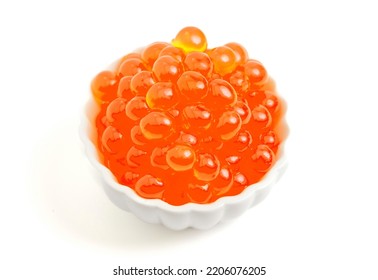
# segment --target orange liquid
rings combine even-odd
[[[259,181],[272,167],[279,156],[280,149],[287,136],[288,131],[284,117],[286,105],[277,94],[273,80],[269,78],[266,70],[260,62],[250,59],[244,47],[236,43],[232,43],[209,50],[206,39],[201,30],[191,27],[181,30],[171,44],[163,43],[153,43],[146,47],[140,55],[134,53],[124,56],[119,62],[116,71],[104,71],[97,75],[92,83],[92,92],[96,102],[102,106],[95,123],[98,135],[98,152],[104,163],[113,173],[120,183],[135,190],[139,196],[150,199],[160,199],[172,205],[182,205],[189,202],[200,203],[209,203],[215,201],[221,197],[237,195],[250,185]]]

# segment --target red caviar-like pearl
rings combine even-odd
[[[208,83],[205,77],[201,74],[197,72],[193,71],[185,71],[178,80],[177,83],[178,88],[181,94],[182,94],[187,97],[190,101],[191,102],[199,101],[203,99],[207,94],[208,88]]]
[[[232,42],[225,45],[226,46],[233,50],[235,54],[235,61],[237,65],[243,65],[248,59],[248,53],[246,49],[240,44],[235,42]]]
[[[193,149],[188,146],[182,145],[175,145],[175,146],[168,150],[166,156],[166,160],[168,164],[173,170],[178,171],[183,171],[188,170],[192,168],[195,162],[196,157],[194,152]]]
[[[140,96],[136,96],[133,98],[127,103],[126,108],[126,115],[132,120],[136,121],[145,116],[149,111],[149,109],[146,102],[145,97]]]
[[[141,55],[141,59],[145,62],[150,70],[159,56],[161,51],[166,47],[168,46],[168,44],[164,42],[156,42],[149,45],[142,51]]]
[[[129,101],[130,99],[134,97],[134,95],[131,90],[130,86],[131,84],[131,79],[134,77],[132,76],[125,76],[121,78],[119,83],[117,93],[117,97],[122,97]]]
[[[254,153],[251,158],[252,158],[252,168],[255,170],[259,172],[267,172],[272,166],[275,161],[275,156],[273,152],[268,146],[264,145],[259,145]]]
[[[147,71],[142,71],[136,74],[135,74],[131,80],[130,85],[131,92],[136,95],[145,96],[150,87],[155,83],[151,72]]]
[[[147,93],[146,97],[146,101],[149,107],[149,108],[153,109],[166,110],[170,109],[176,105],[179,101],[178,98],[177,93],[174,88],[174,85],[170,82],[158,82],[151,87]]]
[[[181,63],[176,59],[171,56],[164,55],[166,56],[160,56],[156,61],[153,66],[152,71],[155,77],[158,81],[173,82],[177,81],[183,71],[183,67]]]
[[[112,126],[108,126],[104,131],[101,138],[103,147],[105,148],[105,150],[111,154],[116,154],[122,152],[125,148],[125,142],[124,137],[117,129]]]
[[[192,52],[194,51],[198,51],[202,52],[206,50],[207,46],[207,41],[205,36],[203,32],[199,29],[195,27],[186,27],[179,31],[179,32],[176,36],[172,41],[172,45],[178,48],[180,48],[186,53]]]
[[[209,109],[202,105],[189,105],[191,106],[186,106],[183,110],[183,115],[186,121],[185,124],[185,128],[189,129],[190,130],[207,129],[210,127],[212,120],[212,115]]]
[[[209,91],[206,99],[207,105],[211,107],[209,108],[219,109],[223,109],[223,111],[226,106],[233,106],[237,101],[237,95],[234,89],[227,81],[220,79],[213,79],[209,84]]]
[[[143,62],[140,58],[129,58],[124,61],[120,65],[118,69],[118,74],[120,77],[129,76],[133,76],[141,71],[146,70],[145,64]]]
[[[141,196],[147,198],[162,198],[164,191],[164,183],[160,180],[157,178],[149,174],[142,177],[136,182],[135,187],[135,191]]]
[[[244,70],[249,80],[251,86],[260,85],[268,80],[268,77],[267,72],[265,68],[259,61],[253,60],[248,60],[244,65]]]
[[[194,166],[194,175],[198,180],[205,181],[211,181],[215,179],[218,175],[220,170],[220,163],[218,159],[215,155],[208,153],[202,153],[198,155],[197,161]]]
[[[183,62],[184,58],[185,58],[185,54],[182,49],[178,48],[177,48],[173,46],[168,45],[168,46],[161,50],[160,54],[159,52],[159,57],[168,55],[176,59],[177,61],[182,62]]]
[[[230,73],[234,71],[234,70],[237,66],[237,60],[235,52],[230,48],[226,46],[221,46],[211,50],[209,55],[213,62],[214,66],[214,72],[219,74],[223,76]]]
[[[219,119],[216,128],[218,134],[221,139],[226,141],[229,140],[235,136],[239,131],[242,125],[240,116],[234,111],[225,111]]]
[[[103,71],[98,74],[93,80],[91,84],[91,88],[93,96],[96,102],[100,104],[107,103],[111,101],[116,97],[117,89],[118,86],[116,77],[114,73],[110,71]]]
[[[213,195],[209,182],[194,181],[194,182],[188,184],[187,195],[187,197],[191,202],[204,204],[210,202]]]
[[[140,121],[140,125],[141,131],[144,137],[151,140],[158,139],[162,139],[168,137],[173,131],[173,122],[171,118],[167,114],[160,112],[151,112],[143,117]]]
[[[106,119],[108,123],[116,127],[120,127],[126,125],[127,121],[125,110],[126,110],[127,100],[123,98],[119,97],[119,98],[114,99],[108,106],[106,110]]]
[[[223,166],[225,167],[220,168],[218,176],[209,184],[212,186],[213,192],[216,196],[220,196],[228,192],[232,186],[233,182],[233,176],[231,171],[227,166]]]
[[[208,54],[201,52],[191,52],[186,55],[184,62],[185,69],[189,71],[194,71],[201,74],[206,77],[209,77],[213,70],[213,63],[211,59],[208,55]]]

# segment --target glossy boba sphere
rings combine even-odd
[[[112,154],[116,154],[119,153],[125,149],[125,144],[124,135],[120,133],[117,129],[111,126],[108,126],[104,131],[102,135],[101,140],[102,145],[108,153]]]
[[[221,110],[225,108],[227,106],[232,106],[236,104],[237,100],[237,95],[233,87],[226,81],[222,79],[215,79],[210,82],[209,87],[209,91],[208,93],[206,102],[209,107],[214,109]]]
[[[183,67],[180,61],[171,56],[165,55],[166,56],[161,56],[157,58],[157,59],[153,65],[152,71],[154,76],[158,81],[173,82],[177,81],[183,71]]]
[[[185,71],[177,81],[177,86],[181,94],[188,98],[191,102],[200,101],[206,97],[208,89],[208,84],[207,80],[202,74],[195,71]]]
[[[100,73],[92,80],[91,86],[92,94],[96,102],[100,104],[104,103],[108,103],[113,100],[116,96],[117,90],[118,85],[117,84],[116,76],[113,72],[109,71],[104,71]]]
[[[215,179],[218,175],[220,170],[220,163],[218,159],[215,155],[208,153],[199,153],[197,161],[194,166],[194,175],[198,180],[205,181],[211,181]]]
[[[147,105],[145,97],[141,96],[136,96],[133,98],[127,103],[126,108],[126,115],[132,120],[136,121],[146,115],[149,111],[148,105]]]
[[[140,195],[143,197],[148,198],[162,198],[162,196],[164,192],[164,183],[160,180],[152,175],[149,175],[149,174],[144,176],[137,181],[135,185],[135,191]]]
[[[170,148],[167,152],[166,156],[166,160],[168,164],[173,170],[178,171],[183,171],[191,169],[193,167],[196,158],[193,149],[188,146],[182,145],[175,145],[174,147]]]
[[[212,59],[214,66],[214,71],[222,76],[223,76],[232,72],[237,66],[237,57],[234,51],[230,48],[226,46],[222,46],[214,49],[210,51],[210,58]]]
[[[162,112],[152,112],[144,116],[140,121],[140,128],[143,135],[146,139],[157,140],[165,138],[169,136],[173,131],[173,122],[171,118],[166,114]]]
[[[242,123],[240,116],[234,111],[226,111],[220,117],[216,126],[216,129],[219,136],[223,141],[226,141],[232,139],[239,131],[241,127]]]
[[[174,88],[174,85],[170,82],[158,82],[151,87],[147,93],[146,97],[146,101],[149,108],[154,109],[167,110],[173,107],[179,102],[178,97],[178,95]]]
[[[172,45],[178,48],[180,48],[186,53],[192,52],[194,51],[198,51],[202,52],[206,50],[207,46],[207,41],[205,36],[203,32],[199,29],[195,27],[186,27],[179,31],[179,32],[176,36],[172,41]]]
[[[189,70],[194,71],[201,74],[206,77],[208,77],[212,74],[213,68],[213,63],[211,59],[208,55],[208,54],[202,52],[198,52],[194,51],[187,54],[184,61],[184,66],[186,70]]]

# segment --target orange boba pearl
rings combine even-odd
[[[142,197],[151,199],[156,198],[162,198],[165,189],[164,187],[164,183],[159,179],[153,176],[154,175],[147,174],[139,179],[136,183],[135,186],[135,191]]]
[[[117,93],[117,97],[122,97],[126,99],[127,100],[129,100],[134,97],[134,95],[131,91],[130,85],[131,83],[131,79],[134,77],[132,76],[125,76],[121,78],[119,83]]]
[[[236,151],[242,152],[246,151],[251,145],[253,140],[252,137],[252,136],[249,131],[245,130],[242,130],[238,132],[232,140],[233,140],[232,143],[229,143],[233,146],[233,150],[238,150]]]
[[[271,125],[272,121],[271,115],[270,114],[266,107],[265,108],[263,105],[259,105],[252,109],[252,115],[251,120],[248,125],[253,131],[255,133],[267,128]]]
[[[236,62],[237,65],[243,65],[248,59],[248,53],[246,49],[240,44],[233,42],[224,45],[230,48],[234,51],[236,58],[235,62]]]
[[[126,115],[132,120],[136,121],[145,116],[149,111],[148,105],[147,105],[145,97],[141,96],[136,96],[133,98],[127,103],[126,108]]]
[[[176,171],[184,171],[188,170],[192,168],[195,162],[196,158],[194,150],[191,147],[183,145],[175,145],[167,151],[166,158],[167,163],[169,167]]]
[[[179,62],[183,62],[185,57],[185,54],[182,49],[174,47],[174,46],[169,45],[163,49],[162,50],[159,55],[159,57],[167,55],[172,57],[179,61]]]
[[[127,121],[125,110],[126,110],[127,100],[123,98],[119,97],[119,98],[114,99],[108,106],[106,110],[106,118],[108,123],[115,127],[121,127],[126,125]]]
[[[133,76],[131,80],[130,87],[132,93],[136,95],[145,96],[150,87],[155,83],[151,72],[149,71],[141,71]]]
[[[120,64],[120,65],[117,72],[119,77],[129,76],[133,76],[139,72],[147,69],[146,68],[146,67],[142,60],[139,58],[128,58]]]
[[[227,106],[234,106],[237,100],[237,95],[234,89],[227,81],[220,79],[213,79],[209,84],[209,89],[208,94],[206,98],[206,102],[209,107],[215,109],[222,110]]]
[[[181,131],[179,136],[178,137],[175,141],[177,144],[181,144],[190,146],[194,146],[196,145],[198,141],[197,137],[193,135],[188,133],[183,133],[185,132]]]
[[[212,74],[213,68],[213,63],[208,55],[208,54],[201,52],[191,52],[186,55],[184,62],[185,69],[188,70],[194,71],[199,73],[206,77],[210,76]]]
[[[208,83],[205,77],[199,73],[194,71],[185,71],[177,81],[177,86],[180,92],[189,99],[190,102],[200,101],[202,99],[207,95],[208,87]]]
[[[221,166],[218,176],[209,184],[213,187],[212,188],[214,195],[219,196],[223,195],[224,194],[229,191],[232,186],[233,182],[233,176],[231,171],[228,166],[223,166],[222,168]]]
[[[275,121],[278,121],[285,112],[286,108],[286,104],[276,95],[275,95],[271,92],[266,92],[266,98],[262,101],[262,105],[264,105],[268,110],[273,118],[275,118]]]
[[[244,189],[250,185],[250,183],[246,175],[245,175],[241,172],[236,172],[233,176],[233,184],[229,191],[224,195],[235,195],[241,193]]]
[[[255,171],[260,172],[267,172],[272,166],[275,161],[275,155],[273,151],[266,145],[258,145],[258,146],[251,158],[252,160],[252,164],[251,166]]]
[[[120,181],[121,184],[131,187],[134,187],[135,183],[139,180],[140,176],[140,174],[136,172],[128,171],[127,170],[121,178]]]
[[[218,159],[214,154],[206,153],[201,153],[197,155],[197,160],[193,167],[194,171],[194,176],[199,180],[208,182],[213,180],[218,176],[220,169],[220,163]]]
[[[126,60],[130,58],[139,58],[139,59],[141,58],[141,54],[136,52],[131,52],[133,53],[130,53],[124,56],[120,59],[119,58],[118,65],[118,66],[124,62]]]
[[[246,104],[248,103],[239,100],[236,103],[233,107],[233,108],[239,115],[242,121],[242,124],[246,124],[250,121],[252,113],[250,107]]]
[[[211,201],[213,195],[211,187],[209,182],[204,182],[197,180],[192,179],[192,182],[189,182],[185,193],[189,202],[200,203],[198,204],[203,204],[207,203]]]
[[[244,71],[248,78],[250,83],[250,87],[255,87],[261,85],[266,82],[268,81],[268,75],[266,70],[264,66],[259,61],[255,60],[248,60],[244,65]]]
[[[156,42],[149,45],[142,51],[141,56],[142,60],[146,63],[150,70],[159,56],[160,52],[166,47],[168,46],[168,43],[162,42]]]
[[[108,126],[104,131],[101,138],[101,142],[106,151],[111,154],[117,154],[121,152],[125,149],[125,139],[123,135],[116,128],[112,126]]]
[[[216,128],[216,132],[218,137],[219,137],[224,141],[230,140],[232,138],[238,133],[240,129],[242,124],[240,116],[234,111],[227,111],[222,114],[217,123]]]
[[[126,155],[126,161],[128,166],[132,168],[136,168],[141,167],[148,157],[147,152],[141,149],[134,146],[132,146],[128,151]]]
[[[148,105],[151,109],[168,110],[177,104],[179,100],[176,91],[175,91],[172,83],[170,82],[158,82],[152,86],[148,91],[146,97],[146,101]]]
[[[232,72],[236,68],[237,64],[236,55],[234,51],[230,48],[226,46],[221,46],[211,50],[209,53],[209,55],[214,65],[214,72],[223,76]]]
[[[162,139],[166,138],[172,134],[174,129],[173,126],[173,120],[166,114],[162,112],[151,112],[143,117],[140,121],[140,127],[142,133],[146,139],[155,140]]]
[[[108,103],[114,99],[116,97],[117,93],[117,89],[118,85],[117,81],[116,76],[112,71],[101,71],[92,81],[91,86],[91,90],[94,98],[97,103],[100,104]]]
[[[168,145],[163,147],[155,147],[152,151],[150,159],[151,164],[153,167],[157,167],[164,170],[168,170],[169,169],[169,165],[167,164],[166,157],[167,152],[169,149]]]
[[[168,82],[168,81],[173,82],[177,81],[183,71],[183,67],[181,63],[173,57],[165,55],[167,56],[162,56],[157,59],[152,68],[152,71],[156,80]]]
[[[185,119],[184,126],[188,129],[193,131],[200,132],[197,130],[205,130],[209,128],[213,119],[210,110],[204,106],[200,104],[196,105],[192,105],[186,106],[183,110],[183,115]]]
[[[194,51],[198,51],[202,52],[206,50],[207,46],[207,40],[203,32],[199,29],[195,27],[186,27],[181,30],[180,30],[176,36],[172,41],[172,45],[178,48],[182,48],[185,53],[193,52]]]
[[[234,88],[236,91],[237,92],[238,96],[243,97],[247,94],[249,87],[249,83],[248,78],[243,71],[237,70],[228,75],[225,77]]]
[[[265,132],[260,135],[259,139],[261,143],[267,146],[274,152],[276,152],[281,141],[280,142],[279,136],[275,131],[271,130]]]
[[[142,133],[139,125],[135,125],[130,131],[130,135],[131,141],[135,144],[139,146],[143,146],[147,144],[148,142],[148,140],[144,137]]]

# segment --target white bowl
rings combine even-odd
[[[235,196],[227,197],[223,197],[212,203],[206,204],[201,204],[189,203],[179,206],[174,206],[158,199],[146,199],[139,196],[130,188],[123,185],[119,184],[109,169],[100,162],[95,144],[96,138],[92,124],[97,112],[92,108],[97,108],[93,101],[88,101],[86,108],[86,113],[82,121],[80,129],[80,135],[85,147],[86,153],[90,161],[100,174],[105,191],[110,200],[121,209],[128,211],[147,223],[160,224],[174,230],[182,230],[187,228],[208,229],[223,221],[235,218],[239,216],[248,209],[256,205],[266,198],[272,187],[280,178],[286,169],[287,162],[283,152],[272,168],[264,177],[261,181],[248,187],[241,193]]]

